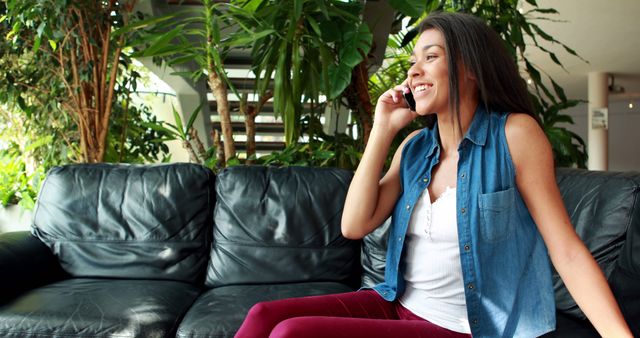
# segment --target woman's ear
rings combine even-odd
[[[465,69],[464,72],[466,79],[471,80],[475,82],[477,79],[474,73]]]
[[[477,79],[475,73],[474,73],[467,68],[461,61],[458,68],[459,70],[459,74],[462,74],[464,80],[476,82]]]

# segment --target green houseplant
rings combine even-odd
[[[256,18],[254,29],[259,32],[269,31],[274,34],[262,34],[252,47],[252,69],[255,74],[260,74],[256,78],[256,88],[261,95],[270,90],[271,79],[273,79],[273,93],[274,111],[282,116],[285,126],[285,141],[288,146],[298,142],[303,114],[303,105],[307,103],[316,108],[321,106],[321,94],[329,101],[337,99],[350,84],[352,70],[363,61],[370,48],[372,36],[367,26],[358,15],[362,10],[362,5],[359,1],[291,0],[282,1],[260,0],[249,1],[239,1],[239,5]]]
[[[30,71],[21,83],[17,77],[7,77],[3,79],[3,88],[10,88],[2,98],[4,102],[16,103],[29,115],[34,108],[25,98],[39,98],[51,112],[66,115],[55,120],[66,122],[66,128],[72,120],[72,133],[78,135],[76,139],[67,139],[67,146],[78,148],[80,162],[103,162],[108,151],[110,123],[114,109],[122,111],[120,115],[129,117],[129,101],[131,92],[135,90],[135,70],[131,70],[131,48],[136,44],[145,42],[151,27],[159,23],[166,22],[167,18],[144,19],[134,11],[136,0],[120,1],[40,1],[8,0],[3,6],[3,35],[10,44],[2,47],[42,68],[21,69]],[[124,139],[112,134],[111,145]],[[119,155],[110,159],[122,159],[122,145]],[[126,118],[119,122],[126,124]]]
[[[170,14],[172,26],[157,34],[151,39],[147,38],[146,47],[138,49],[132,56],[154,57],[159,64],[165,62],[170,66],[185,65],[188,70],[175,73],[187,77],[194,81],[205,78],[215,99],[217,112],[220,118],[221,136],[216,129],[213,133],[215,151],[204,151],[211,154],[200,160],[206,162],[216,161],[219,166],[225,166],[227,162],[237,163],[228,97],[229,90],[246,104],[246,99],[239,94],[227,77],[225,66],[225,61],[231,48],[239,48],[275,31],[269,28],[262,29],[257,32],[250,27],[260,26],[250,12],[246,11],[234,1],[226,2],[203,0],[200,6],[186,6],[186,10],[180,8],[180,3],[175,5],[179,9],[174,13]],[[248,130],[254,117],[256,112],[245,105],[243,111],[247,117]],[[192,137],[187,130],[181,139],[186,142],[192,141],[202,144],[200,140]],[[201,156],[190,153],[192,158],[200,158]],[[181,131],[181,127],[176,124],[174,127]],[[188,146],[187,151],[193,151]]]
[[[82,139],[77,114],[71,110],[69,85],[60,64],[62,50],[59,42],[61,31],[47,31],[56,25],[61,18],[40,16],[52,10],[51,6],[65,6],[65,3],[57,2],[44,3],[35,9],[34,2],[16,1],[0,2],[0,67],[4,70],[0,74],[0,179],[0,201],[5,205],[18,204],[27,209],[32,208],[43,175],[50,167],[71,162],[85,162],[90,156],[82,146]],[[104,144],[103,162],[151,162],[168,160],[168,147],[161,142],[165,136],[162,132],[143,126],[142,123],[160,123],[147,106],[131,102],[138,80],[142,75],[129,57],[130,51],[123,51],[119,59],[119,67],[113,89],[113,102]],[[116,33],[117,27],[112,27],[111,34]]]

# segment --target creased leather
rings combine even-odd
[[[181,282],[170,281],[89,279],[73,278],[34,289],[13,301],[1,307],[0,337],[134,337],[157,338],[174,336],[181,318],[200,293],[200,289],[193,285]]]
[[[217,202],[214,213],[214,231],[210,262],[208,267],[206,285],[212,287],[235,284],[281,283],[311,281],[342,281],[353,278],[359,279],[359,241],[346,240],[341,234],[340,223],[345,198],[352,172],[340,169],[328,168],[293,167],[283,168],[252,166],[227,168],[218,174],[216,184]]]
[[[279,299],[354,291],[349,287],[341,283],[329,282],[307,282],[307,283],[225,286],[212,289],[203,293],[185,316],[178,329],[177,337],[184,338],[232,338],[244,319],[251,306],[259,302]]]
[[[213,173],[202,165],[186,164],[155,165],[94,164],[74,165],[54,168],[48,174],[39,194],[34,216],[33,233],[51,248],[66,271],[76,277],[94,277],[167,279],[194,282],[201,281],[206,263],[209,246],[208,235],[211,228],[211,214],[213,206]]]
[[[9,300],[17,296],[22,292],[38,286],[47,284],[67,277],[67,275],[60,266],[56,258],[51,252],[46,245],[26,231],[19,231],[0,234],[0,271],[2,275],[0,279],[0,305]]]

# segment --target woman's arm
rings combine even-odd
[[[633,337],[624,319],[606,280],[604,275],[589,251],[575,232],[565,208],[556,180],[552,151],[545,134],[533,118],[524,114],[511,114],[507,120],[506,135],[509,148],[516,172],[516,184],[545,242],[552,262],[576,302],[600,334],[604,337]]]
[[[408,136],[398,148],[393,158],[389,169],[384,177],[380,178],[391,143],[398,131],[417,116],[407,108],[401,97],[402,86],[398,86],[393,89],[387,91],[379,98],[377,103],[373,127],[366,147],[348,190],[343,211],[341,229],[344,237],[352,239],[360,239],[372,231],[378,226],[390,215],[401,190],[399,174],[400,160],[402,149],[407,140],[414,136],[417,131]]]

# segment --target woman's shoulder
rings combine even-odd
[[[510,153],[517,170],[520,164],[531,161],[546,161],[551,154],[551,149],[550,144],[542,128],[538,122],[533,116],[523,113],[512,113],[508,115],[505,127],[505,134]]]
[[[542,129],[537,120],[529,114],[516,112],[507,114],[506,118],[505,131],[508,142],[515,141],[522,141],[526,142],[527,138],[544,136]]]

